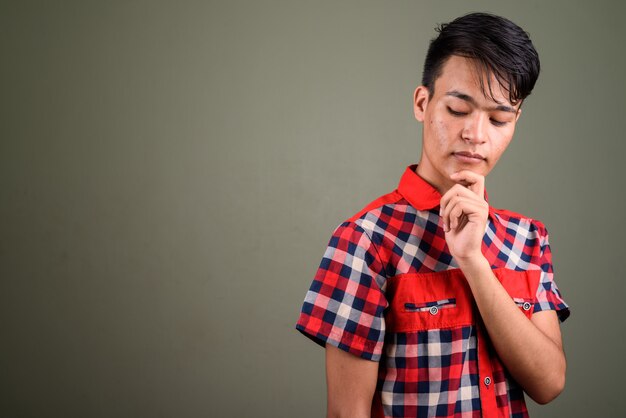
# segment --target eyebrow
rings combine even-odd
[[[467,102],[475,106],[478,106],[476,100],[472,97],[464,93],[462,93],[456,90],[453,90],[446,93],[446,96],[450,96],[458,98]],[[517,113],[517,109],[510,106],[500,104],[490,109],[499,111],[503,111],[513,113]]]

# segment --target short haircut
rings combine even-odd
[[[523,100],[531,93],[540,72],[540,64],[538,54],[533,45],[527,32],[506,18],[485,13],[472,13],[460,17],[449,23],[444,23],[435,29],[440,34],[431,41],[423,68],[422,84],[427,87],[431,96],[434,94],[435,81],[441,74],[444,65],[448,58],[453,55],[469,58],[474,60],[480,73],[488,75],[486,89],[480,76],[480,85],[484,94],[494,98],[489,75],[493,74],[501,86],[508,92],[510,103],[515,104]]]

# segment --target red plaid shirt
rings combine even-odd
[[[396,190],[375,200],[335,230],[304,302],[296,328],[321,345],[330,344],[360,357],[380,362],[379,375],[371,416],[382,417],[528,417],[523,391],[503,366],[488,338],[467,282],[448,250],[438,212],[441,194],[416,174],[414,165],[407,168]],[[529,319],[534,312],[551,309],[556,310],[561,320],[566,320],[570,310],[563,300],[554,281],[548,235],[543,224],[515,213],[490,207],[488,223],[483,242],[483,252],[500,282]]]

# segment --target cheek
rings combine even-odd
[[[492,152],[491,152],[493,159],[494,164],[500,158],[507,148],[511,140],[510,138],[506,139],[507,138],[504,138],[498,141],[494,141],[492,147]]]
[[[432,120],[431,125],[433,129],[434,136],[433,141],[436,145],[438,149],[446,148],[449,136],[449,131],[450,127],[449,127],[448,123],[443,120]]]

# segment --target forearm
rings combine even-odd
[[[559,394],[564,386],[566,363],[559,335],[546,333],[539,328],[522,313],[493,273],[486,259],[481,256],[466,260],[457,260],[467,279],[485,326],[493,344],[501,360],[515,379],[533,399],[539,403],[547,403]]]

